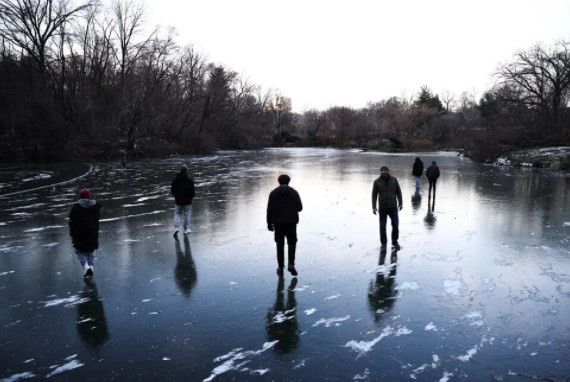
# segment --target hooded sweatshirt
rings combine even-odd
[[[98,248],[99,224],[100,213],[101,205],[92,199],[81,199],[76,203],[74,204],[69,215],[69,222],[70,236],[72,237],[73,245],[78,251],[91,252]]]

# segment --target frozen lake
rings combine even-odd
[[[570,176],[544,170],[502,168],[477,164],[450,153],[389,154],[325,149],[271,149],[245,152],[222,152],[210,157],[173,158],[130,163],[126,172],[117,164],[76,164],[36,167],[0,166],[0,381],[28,379],[109,381],[113,380],[256,381],[523,381],[537,379],[567,381],[570,375]],[[276,276],[275,244],[264,220],[267,198],[281,172],[289,174],[304,203],[298,228],[297,262],[298,278]],[[93,282],[85,283],[68,234],[66,217],[81,187],[89,187],[103,206],[100,241]],[[400,180],[405,205],[400,214],[400,251],[380,256],[377,217],[371,212],[371,188],[383,164]],[[182,162],[188,164],[197,186],[191,221],[192,234],[176,243],[172,236],[173,199],[169,193],[171,180]],[[435,159],[441,168],[434,213],[428,214],[426,178],[416,196],[411,170],[415,156],[420,156],[427,167]]]

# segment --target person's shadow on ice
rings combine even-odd
[[[284,277],[279,277],[277,287],[275,304],[272,308],[268,309],[266,329],[268,342],[279,340],[273,349],[277,354],[287,354],[294,350],[298,347],[300,340],[298,324],[296,316],[296,309],[295,288],[297,284],[297,277],[293,278],[287,290],[287,299],[285,303],[284,290],[285,282]]]
[[[376,273],[375,279],[370,281],[368,292],[368,299],[370,310],[373,312],[374,322],[379,323],[385,314],[392,309],[396,300],[395,280],[397,267],[397,249],[393,249],[391,253],[390,260],[387,267],[389,270],[387,275],[386,273],[387,269],[384,269]],[[382,266],[386,265],[386,257],[387,253],[386,249],[381,249],[379,259],[378,265]]]
[[[428,210],[428,211],[424,219],[424,221],[426,228],[431,230],[432,229],[435,227],[436,221],[437,220],[436,217],[433,212]]]
[[[85,285],[84,290],[80,292],[81,299],[85,299],[85,301],[76,305],[77,309],[77,314],[76,327],[79,338],[89,349],[96,350],[100,349],[109,339],[110,335],[104,311],[103,303],[99,298],[96,283],[90,278],[84,279]]]
[[[182,294],[187,297],[190,297],[191,293],[197,282],[197,273],[195,264],[193,260],[189,240],[187,234],[184,237],[184,251],[182,251],[179,239],[175,239],[175,244],[177,260],[174,272],[174,278],[177,286]]]

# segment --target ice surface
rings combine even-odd
[[[346,343],[344,347],[348,347],[362,355],[372,350],[372,349],[379,341],[388,336],[394,334],[394,329],[390,326],[386,326],[383,330],[381,334],[377,337],[370,341],[358,341],[352,340]]]
[[[461,361],[466,362],[470,360],[475,354],[477,354],[478,347],[476,344],[473,348],[469,349],[465,355],[458,356],[457,359],[459,359]]]
[[[317,310],[316,308],[311,308],[309,309],[308,309],[304,311],[307,314],[305,315],[310,315],[314,314]]]
[[[59,305],[63,305],[62,304],[66,307],[70,307],[90,300],[89,298],[82,298],[76,295],[73,295],[73,296],[51,300],[44,302],[44,307],[50,307]]]
[[[11,376],[0,380],[0,382],[15,382],[20,380],[27,379],[35,378],[37,376],[36,375],[30,372],[25,372],[21,373],[15,374]]]
[[[337,326],[341,324],[340,323],[350,319],[350,315],[347,315],[343,317],[335,317],[327,319],[321,318],[323,319],[320,319],[311,326],[316,327],[322,325],[323,325],[328,328],[329,327],[333,325]]]

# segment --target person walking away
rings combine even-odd
[[[399,250],[399,223],[398,210],[403,209],[402,200],[402,195],[399,183],[395,176],[390,176],[388,167],[382,165],[380,177],[375,180],[373,184],[372,195],[372,208],[374,216],[379,211],[381,248],[385,250],[387,243],[386,225],[388,215],[390,218],[392,227],[391,238],[393,247]],[[379,208],[377,211],[377,202]]]
[[[179,172],[172,181],[171,188],[171,192],[175,199],[175,204],[174,223],[175,231],[173,236],[177,239],[178,229],[180,225],[181,215],[183,215],[183,231],[185,235],[191,233],[189,226],[189,222],[191,210],[191,206],[195,193],[194,181],[188,176],[188,166],[182,165]]]
[[[94,270],[94,252],[98,247],[100,210],[101,206],[93,197],[92,193],[88,188],[83,188],[79,193],[79,200],[72,207],[69,216],[68,226],[70,234],[76,254],[84,270],[84,277],[92,277]]]
[[[416,184],[416,188],[420,188],[421,177],[423,174],[424,165],[422,161],[421,161],[419,157],[416,157],[414,162],[413,167],[412,173],[415,178]]]
[[[287,238],[288,250],[288,270],[293,276],[297,276],[298,272],[295,268],[295,257],[297,238],[296,228],[299,221],[299,212],[302,211],[302,204],[300,196],[296,190],[289,186],[290,176],[283,174],[278,177],[279,186],[270,192],[268,201],[267,210],[267,225],[269,231],[274,231],[274,237],[277,249],[277,258],[278,264],[277,273],[279,277],[283,277],[284,261],[284,250],[285,238]]]
[[[436,183],[440,175],[440,171],[437,165],[436,161],[432,161],[432,163],[426,170],[426,176],[428,179],[429,186],[428,195],[428,211],[430,208],[430,200],[431,202],[431,210],[433,211],[435,205]],[[433,200],[432,197],[432,188],[433,190]]]

